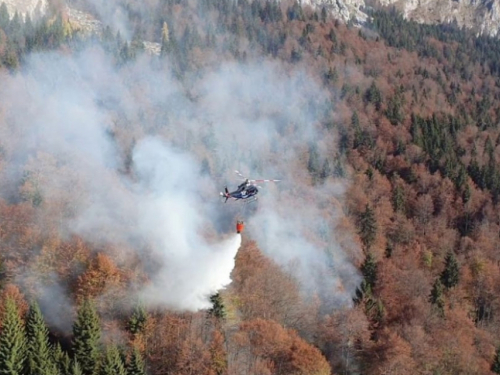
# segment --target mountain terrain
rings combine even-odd
[[[363,26],[329,13],[326,7],[291,1],[257,0],[73,1],[67,3],[51,0],[44,11],[25,17],[12,15],[12,4],[0,6],[0,351],[0,372],[31,374],[287,374],[500,374],[500,43],[496,37],[450,23],[422,23],[410,21],[417,10],[399,11],[360,3],[330,3],[346,16],[359,11]],[[257,201],[220,201],[219,191],[235,189],[245,178],[259,180]],[[494,9],[494,3],[474,2],[475,9]],[[445,6],[467,8],[467,2],[452,2]],[[244,232],[236,233],[236,222],[244,221]]]

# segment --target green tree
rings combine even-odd
[[[129,321],[128,326],[129,331],[133,334],[138,334],[136,333],[142,332],[146,324],[148,316],[146,311],[143,305],[139,304],[135,308]]]
[[[325,180],[332,175],[332,169],[330,165],[330,163],[328,159],[325,159],[321,170],[320,175],[321,180]]]
[[[307,167],[309,172],[313,179],[313,182],[317,182],[316,181],[319,176],[320,168],[319,154],[318,153],[317,146],[313,144],[312,143],[309,147],[309,158]]]
[[[445,267],[441,275],[441,281],[444,286],[449,289],[457,285],[459,281],[459,266],[454,254],[451,250],[447,255],[445,259]]]
[[[376,221],[375,214],[372,208],[367,204],[365,208],[365,211],[361,213],[358,222],[359,230],[358,232],[363,243],[368,250],[373,244],[375,240],[377,232],[377,225]]]
[[[361,268],[361,270],[367,285],[369,285],[372,290],[374,286],[375,286],[377,278],[377,263],[376,263],[374,255],[370,252],[369,251]]]
[[[83,373],[79,364],[77,360],[73,361],[71,368],[71,375],[83,375]]]
[[[209,315],[213,316],[218,319],[225,319],[226,315],[226,312],[222,297],[219,292],[210,297],[210,302],[212,303],[212,307],[208,312]]]
[[[64,375],[73,375],[71,371],[71,361],[67,352],[63,351],[59,343],[56,343],[53,348],[52,353],[52,360],[54,363],[59,374]]]
[[[25,348],[26,344],[26,340],[22,320],[19,314],[15,301],[11,298],[7,298],[5,305],[4,316],[2,322],[2,328],[0,336],[0,375],[20,375],[23,371],[26,354]]]
[[[73,325],[73,351],[75,360],[79,362],[84,374],[93,374],[97,368],[97,364],[99,359],[99,342],[101,335],[100,323],[98,315],[94,306],[88,299],[85,299],[78,311],[77,318]]]
[[[9,25],[10,19],[9,13],[6,5],[5,2],[2,2],[0,6],[0,28],[5,31],[7,31]]]
[[[102,360],[100,366],[98,374],[101,375],[126,375],[125,368],[121,357],[118,348],[114,345],[110,345],[106,350]]]
[[[397,212],[405,213],[406,209],[406,202],[403,187],[399,184],[398,184],[393,188],[392,204],[394,211]]]
[[[365,93],[364,98],[366,102],[372,103],[377,111],[380,111],[382,103],[382,96],[380,91],[376,85],[374,80],[371,84],[370,86]]]
[[[430,297],[429,298],[429,302],[433,304],[437,309],[441,316],[444,316],[444,297],[443,295],[444,291],[444,287],[440,279],[441,278],[437,278],[432,288]]]
[[[55,365],[51,357],[51,350],[49,345],[48,336],[49,331],[46,326],[38,304],[35,302],[31,305],[27,316],[26,327],[27,349],[27,369],[29,374],[46,375],[52,375],[55,371]]]
[[[132,354],[128,364],[127,363],[126,371],[127,375],[146,375],[144,362],[143,360],[141,354],[137,348],[133,348]]]
[[[491,371],[497,374],[500,374],[500,345],[496,350],[494,360],[491,366]]]

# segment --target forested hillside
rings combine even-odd
[[[500,64],[500,41],[447,26],[428,26],[406,21],[387,9],[372,10],[370,23],[360,28],[331,18],[325,9],[302,7],[298,2],[266,0],[117,1],[106,7],[92,1],[72,0],[68,4],[103,20],[103,33],[89,36],[70,23],[64,3],[53,0],[48,13],[32,20],[0,8],[0,368],[1,374],[305,374],[500,374]],[[235,185],[234,168],[254,178],[281,178],[281,183],[262,188],[257,203],[218,202],[217,193],[226,184]],[[248,224],[241,241],[230,236],[237,217]],[[160,57],[145,52],[143,41],[162,43]]]

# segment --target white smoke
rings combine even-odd
[[[252,178],[278,178],[283,180],[279,185],[262,187],[257,205],[245,212],[250,234],[270,257],[283,266],[296,265],[293,271],[306,290],[319,292],[335,304],[348,304],[360,276],[335,241],[334,230],[338,208],[333,202],[342,197],[343,185],[330,179],[313,188],[306,169],[308,144],[316,144],[323,158],[334,159],[335,139],[318,124],[330,97],[304,72],[285,73],[279,64],[268,62],[241,65],[228,64],[199,78],[191,88],[185,88],[162,69],[155,69],[144,59],[117,70],[101,49],[90,48],[73,56],[56,53],[32,55],[23,72],[5,79],[0,92],[4,120],[0,130],[5,162],[0,178],[4,194],[12,195],[14,184],[28,181],[31,185],[22,187],[29,193],[37,190],[44,199],[43,209],[47,210],[51,202],[62,201],[65,206],[54,205],[47,220],[54,220],[68,233],[75,233],[97,244],[125,244],[136,251],[149,267],[151,282],[141,293],[149,302],[179,309],[207,308],[209,295],[229,283],[235,255],[240,245],[240,236],[215,236],[213,229],[227,233],[235,230],[230,204],[220,205],[217,192],[226,184],[239,183],[232,171],[237,168]],[[202,159],[210,161],[211,176],[201,170]]]

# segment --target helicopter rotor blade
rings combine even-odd
[[[279,182],[282,180],[268,179],[258,179],[254,180],[249,180],[249,182]]]
[[[241,174],[238,170],[235,170],[235,173],[241,177],[245,179],[246,177]]]

